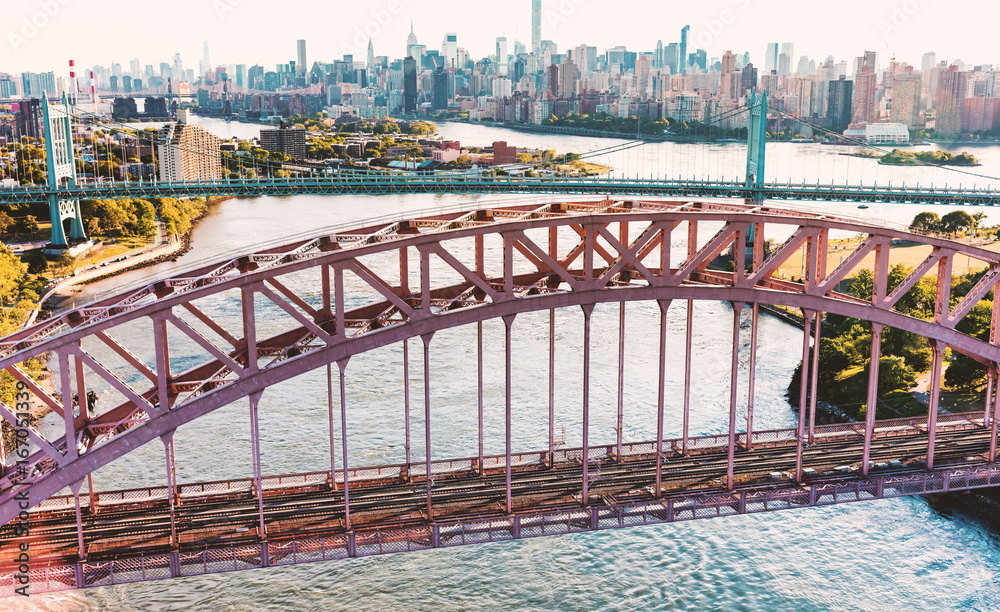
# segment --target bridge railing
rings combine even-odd
[[[426,476],[425,462],[351,468],[346,472],[351,482],[380,479],[399,479],[406,474],[422,478]],[[178,484],[178,493],[181,498],[206,494],[243,493],[253,490],[253,481],[249,478]],[[98,504],[111,504],[155,501],[167,498],[168,489],[165,485],[142,488],[99,492],[94,495]],[[262,482],[264,490],[286,487],[321,486],[329,483],[330,471],[316,471],[304,473],[263,477]],[[914,429],[927,430],[928,416],[921,416],[880,421],[876,423],[875,438],[881,438],[912,434]],[[983,426],[983,412],[939,414],[937,424],[939,429],[976,428]],[[432,460],[431,476],[477,471],[478,457]],[[862,438],[864,434],[864,422],[850,422],[815,426],[816,438],[826,439],[847,435]],[[754,431],[750,439],[755,446],[795,441],[796,429]],[[728,446],[728,435],[690,436],[687,441],[687,450],[695,452]],[[532,451],[511,454],[512,465],[521,467],[531,465],[543,468],[550,460],[548,451]],[[656,441],[622,443],[622,456],[629,457],[645,455],[655,456]],[[582,464],[582,447],[556,449],[550,458],[556,464]],[[57,495],[43,501],[36,506],[35,511],[71,508],[75,504],[73,495]],[[617,444],[591,445],[588,454],[590,461],[614,461]],[[486,455],[483,462],[486,469],[505,468],[507,455]],[[673,455],[683,448],[683,438],[663,439],[662,448],[666,454]],[[339,468],[336,472],[336,484],[343,485],[345,472]],[[746,446],[747,434],[739,431],[736,443]],[[85,492],[81,497],[81,507],[87,507],[91,501]]]

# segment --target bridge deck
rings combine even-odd
[[[328,480],[301,478],[302,483],[264,486],[263,501],[266,538],[260,536],[257,493],[244,481],[230,481],[237,486],[216,492],[199,492],[193,487],[180,490],[175,511],[176,547],[171,546],[170,500],[150,497],[150,489],[99,494],[100,504],[83,508],[83,536],[87,559],[79,565],[75,506],[52,507],[60,498],[30,513],[30,536],[15,537],[9,524],[0,536],[0,572],[10,577],[18,544],[29,543],[33,570],[90,567],[169,556],[198,554],[209,549],[251,547],[257,550],[296,541],[350,537],[355,548],[370,540],[382,546],[402,545],[401,550],[432,546],[430,525],[443,526],[506,520],[504,456],[490,457],[485,469],[468,468],[431,473],[432,518],[427,513],[427,479],[422,475],[395,470],[367,468],[368,477],[349,476],[350,534],[346,528],[342,472],[334,489]],[[671,503],[671,513],[684,507],[678,503],[698,497],[732,494],[722,487],[727,469],[727,449],[724,435],[689,439],[689,454],[682,457],[675,447],[664,460],[662,500],[654,496],[655,453],[634,451],[654,446],[650,443],[630,445],[631,452],[616,460],[612,447],[597,447],[590,463],[591,497],[587,507],[612,509],[643,503]],[[519,461],[512,469],[513,514],[523,517],[547,513],[572,513],[581,509],[582,454],[569,449],[551,465],[546,461]],[[798,485],[788,481],[797,459],[794,430],[755,433],[754,449],[739,448],[735,458],[737,490],[744,493]],[[819,426],[813,444],[804,449],[805,484],[858,481],[863,439],[851,425]],[[926,473],[923,466],[929,440],[924,426],[917,420],[880,423],[873,446],[871,478]],[[939,449],[935,456],[938,469],[984,463],[991,436],[976,415],[950,415],[938,428]],[[277,563],[283,555],[272,552],[270,562]],[[101,583],[83,576],[85,585]]]

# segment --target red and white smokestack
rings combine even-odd
[[[91,97],[94,108],[94,114],[97,114],[98,110],[98,106],[96,90],[96,84],[94,72],[90,71],[89,73],[91,85]]]
[[[75,65],[75,60],[70,59],[69,62],[70,88],[70,103],[75,104],[78,91],[78,87],[76,78]]]

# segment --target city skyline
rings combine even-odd
[[[109,12],[102,17],[102,30],[113,34],[80,37],[80,22],[87,19],[94,2],[55,0],[50,3],[22,3],[10,8],[0,70],[65,72],[68,59],[83,67],[129,61],[137,56],[142,64],[163,62],[179,53],[191,64],[201,57],[206,39],[217,64],[247,63],[278,64],[297,58],[296,40],[305,39],[309,46],[309,61],[332,61],[349,52],[364,60],[370,36],[376,54],[402,59],[412,23],[420,43],[437,50],[447,33],[458,33],[458,44],[476,58],[493,54],[498,36],[522,43],[530,52],[532,0],[516,0],[485,20],[472,13],[440,10],[440,6],[423,0],[372,2],[337,8],[334,21],[324,18],[331,10],[328,4],[306,3],[308,10],[314,6],[318,19],[301,19],[301,10],[293,16],[273,13],[257,0],[176,1],[173,10],[190,22],[189,27],[171,31],[170,37],[150,37],[147,30],[130,26],[135,17]],[[542,0],[541,38],[554,41],[562,51],[584,43],[602,50],[624,44],[632,51],[652,51],[658,42],[679,42],[681,28],[690,24],[688,47],[705,49],[709,57],[721,57],[726,50],[749,54],[755,66],[764,66],[766,45],[775,42],[792,42],[797,53],[820,61],[831,55],[838,60],[853,58],[866,49],[876,51],[883,62],[892,58],[918,65],[923,52],[935,50],[941,58],[975,64],[1000,63],[1000,58],[990,44],[990,20],[975,20],[968,3],[952,3],[947,9],[922,0],[903,0],[875,9],[857,0],[840,3],[836,12],[807,10],[788,0],[729,0],[697,6],[670,7],[651,2],[634,2],[635,11],[655,18],[610,20],[586,0]],[[69,50],[61,41],[68,38],[75,42]]]

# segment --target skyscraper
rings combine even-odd
[[[678,68],[678,73],[685,74],[688,66],[688,57],[687,53],[688,49],[688,34],[690,30],[690,25],[687,25],[682,28],[680,42]]]
[[[450,73],[446,71],[441,67],[438,67],[432,75],[433,96],[432,101],[432,110],[437,111],[443,111],[448,109],[450,95],[449,94],[449,85]]]
[[[542,0],[532,0],[532,24],[531,28],[532,44],[532,53],[535,65],[530,68],[534,71],[539,71],[542,67],[540,66],[541,58],[541,22]]]
[[[405,113],[416,113],[417,85],[417,61],[413,56],[409,56],[404,59],[403,66],[404,79],[403,80],[403,107]]]
[[[158,144],[159,176],[160,180],[168,181],[217,180],[222,178],[223,172],[220,155],[221,140],[198,125],[188,123],[189,113],[187,109],[178,110],[178,122],[165,125],[160,131],[160,144]]]
[[[892,103],[890,113],[892,121],[902,123],[911,128],[917,126],[921,110],[922,79],[920,74],[913,71],[912,66],[906,71],[895,75],[892,92]]]
[[[373,42],[371,38],[369,38],[367,53],[366,67],[370,74],[374,71],[376,60],[373,46]]]
[[[877,75],[865,65],[855,78],[852,119],[852,123],[871,123],[877,121],[876,110],[876,97]]]
[[[497,75],[507,75],[508,71],[508,60],[509,56],[508,47],[508,42],[506,37],[497,37],[496,42],[497,68]]]
[[[831,122],[831,128],[836,131],[844,131],[850,123],[852,114],[853,82],[848,80],[843,75],[837,80],[830,81],[828,87],[828,105],[827,115]]]
[[[200,74],[199,76],[203,77],[211,71],[212,67],[210,59],[208,41],[206,40],[203,45],[203,58],[200,67]]]
[[[769,74],[778,70],[779,56],[779,47],[778,43],[768,43],[765,54],[764,73]]]
[[[442,54],[445,60],[445,68],[455,67],[457,64],[458,46],[457,41],[457,34],[453,33],[447,33],[444,38],[442,44]]]
[[[308,70],[306,52],[306,41],[302,39],[297,41],[297,68],[298,76],[304,76]]]
[[[968,94],[969,73],[958,69],[958,65],[952,65],[946,70],[940,72],[939,76],[936,133],[950,135],[957,134],[961,131],[964,102]]]

